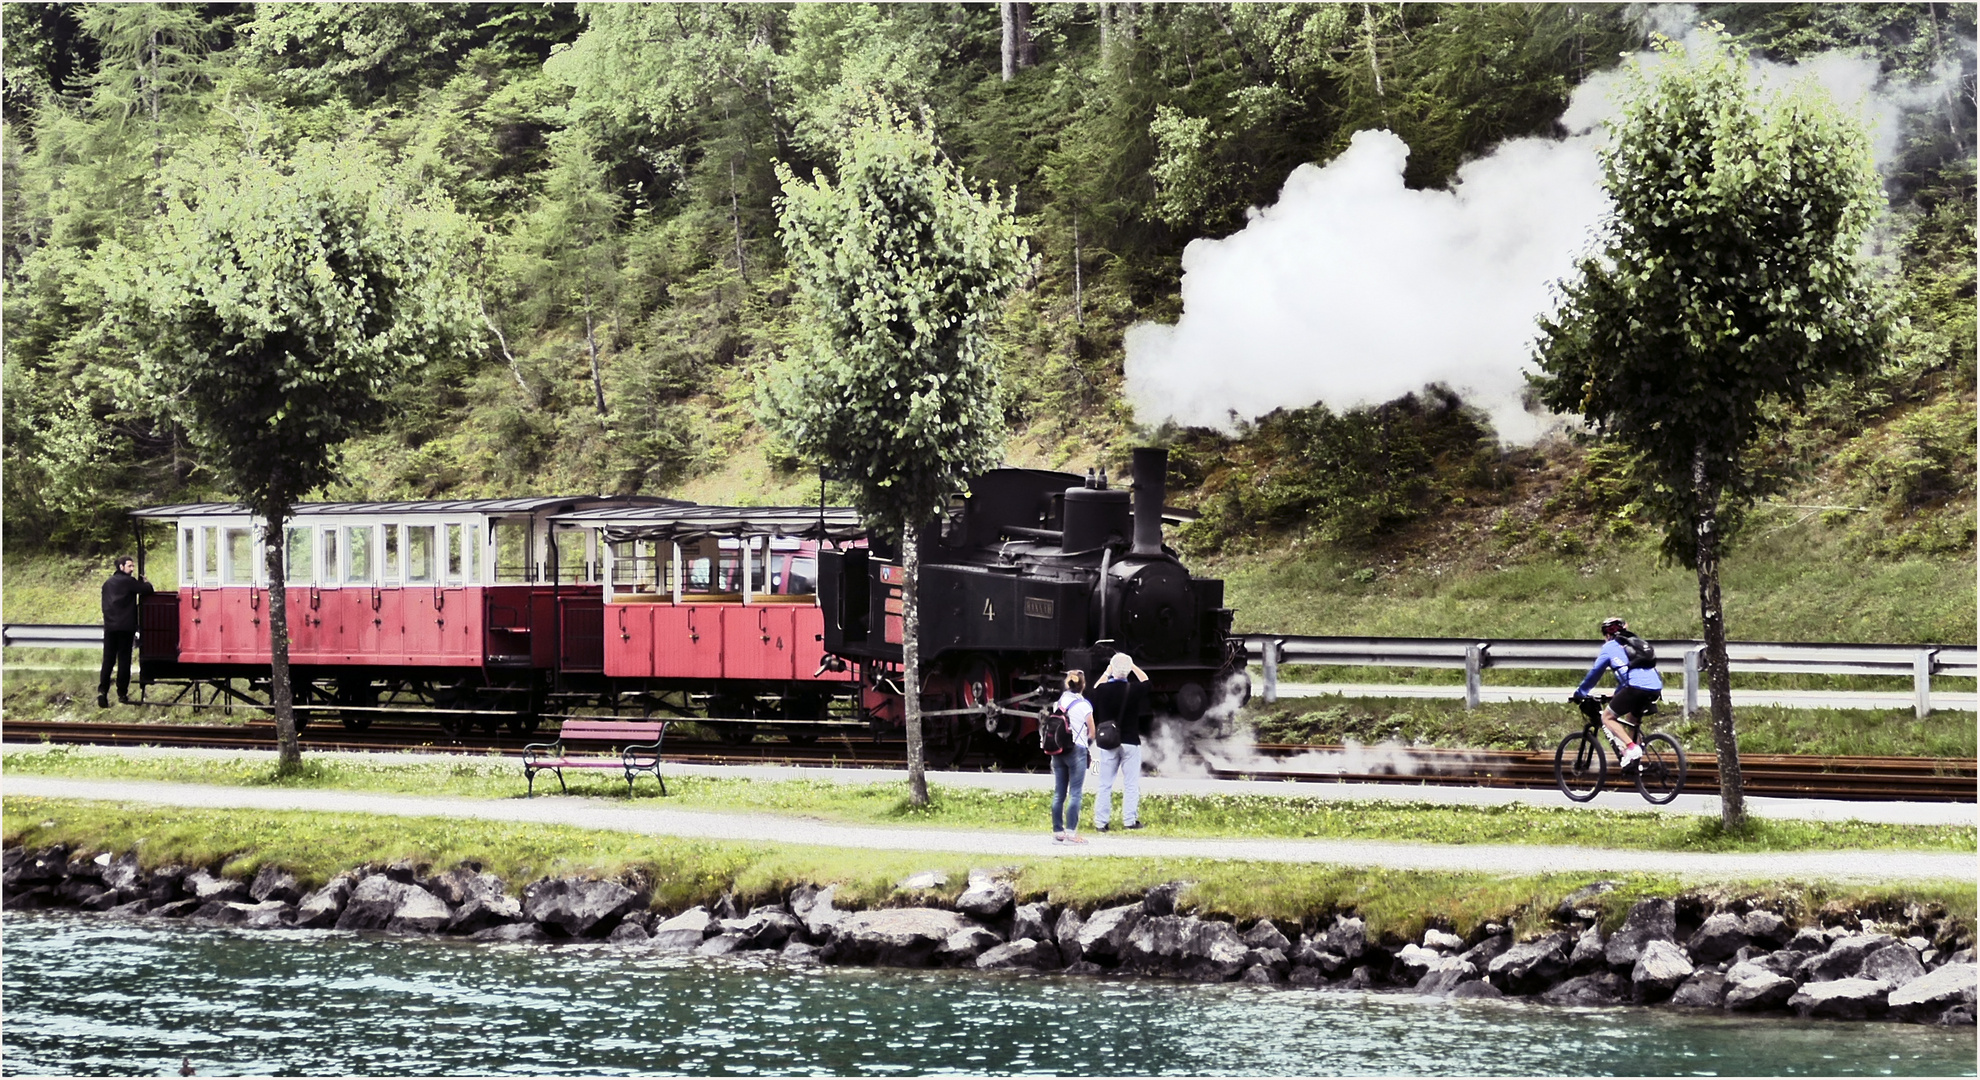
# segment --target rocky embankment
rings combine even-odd
[[[4,906],[10,910],[74,907],[130,918],[169,919],[246,928],[314,928],[544,943],[586,940],[707,955],[773,950],[793,962],[1146,976],[1302,988],[1382,989],[1455,998],[1524,998],[1551,1005],[1643,1005],[1850,1019],[1882,1018],[1949,1025],[1973,1025],[1977,981],[1971,928],[1942,912],[1915,905],[1877,917],[1831,906],[1802,921],[1746,899],[1695,894],[1639,901],[1613,935],[1602,934],[1596,900],[1610,886],[1595,884],[1564,899],[1551,916],[1551,931],[1521,942],[1509,927],[1487,921],[1463,936],[1433,927],[1416,942],[1373,936],[1352,912],[1319,912],[1297,927],[1263,919],[1246,926],[1177,909],[1182,882],[1156,886],[1140,898],[1086,912],[1045,902],[1019,903],[1013,883],[978,871],[952,902],[938,900],[948,883],[933,873],[904,881],[896,894],[919,905],[848,911],[835,906],[833,887],[796,886],[779,901],[740,910],[731,897],[668,916],[650,909],[650,892],[637,882],[561,878],[537,880],[512,896],[501,879],[470,862],[438,873],[407,862],[352,870],[306,892],[291,874],[266,866],[250,882],[220,877],[201,867],[142,867],[135,854],[77,853],[58,847],[4,851]]]

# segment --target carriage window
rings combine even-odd
[[[401,546],[400,527],[394,523],[383,526],[383,577],[386,582],[396,582],[400,580],[401,562]]]
[[[446,576],[449,581],[458,583],[464,579],[464,565],[462,555],[462,526],[458,524],[450,524],[445,527]]]
[[[181,539],[179,580],[188,585],[196,584],[198,579],[195,573],[196,560],[196,531],[191,528],[181,529]]]
[[[314,529],[307,527],[293,527],[286,530],[285,556],[287,584],[292,585],[313,583],[313,553]]]
[[[591,571],[587,559],[590,530],[578,529],[567,529],[553,534],[556,546],[557,568],[557,580],[564,582],[585,582],[597,580]]]
[[[463,551],[466,567],[466,581],[478,584],[481,580],[482,551],[481,530],[479,524],[469,524],[466,529]]]
[[[374,580],[374,563],[375,529],[370,526],[350,526],[345,529],[345,546],[344,581],[356,584],[371,584]]]
[[[657,542],[650,540],[617,542],[613,544],[612,576],[614,586],[625,586],[640,592],[661,592],[665,583],[665,564],[659,559]]]
[[[253,530],[244,528],[230,528],[224,530],[225,538],[227,584],[253,584],[255,579],[254,570],[254,556],[255,548]]]
[[[220,552],[219,531],[218,527],[209,526],[202,528],[202,567],[200,578],[202,584],[217,587],[220,583],[220,571],[219,564]]]
[[[338,542],[339,532],[335,527],[327,527],[322,530],[323,549],[322,554],[322,584],[335,585],[337,581],[338,556],[339,546]]]
[[[794,557],[789,560],[788,567],[782,586],[778,591],[787,594],[808,594],[816,592],[817,567],[816,559],[811,557]]]
[[[407,583],[430,583],[436,580],[435,526],[407,526],[405,555],[406,579]]]
[[[499,521],[492,525],[495,549],[492,579],[496,582],[523,582],[529,580],[528,551],[528,524],[523,522]]]

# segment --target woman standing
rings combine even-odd
[[[1092,707],[1083,695],[1085,684],[1085,672],[1074,670],[1066,672],[1064,691],[1055,706],[1065,714],[1070,722],[1071,744],[1066,751],[1051,758],[1054,782],[1054,792],[1051,805],[1053,839],[1060,842],[1087,843],[1077,832],[1081,812],[1084,778],[1088,768],[1089,748],[1093,732]]]

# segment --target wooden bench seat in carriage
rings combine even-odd
[[[650,772],[659,784],[663,797],[667,794],[660,768],[662,743],[667,725],[666,721],[575,720],[563,721],[556,742],[528,744],[524,749],[523,765],[532,798],[534,775],[548,770],[556,775],[564,792],[568,793],[563,774],[563,769],[618,769],[624,772],[631,796],[637,774]],[[579,752],[578,747],[618,747],[618,755],[600,751]]]

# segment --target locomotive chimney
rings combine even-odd
[[[1138,556],[1160,556],[1162,552],[1162,530],[1161,517],[1165,494],[1166,466],[1166,450],[1161,448],[1137,448],[1132,451],[1133,536],[1131,553]]]

